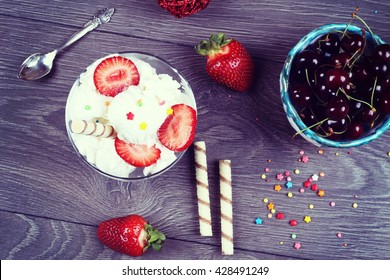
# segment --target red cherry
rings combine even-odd
[[[375,60],[382,60],[386,62],[388,64],[390,64],[390,45],[388,44],[383,44],[376,46],[376,47],[374,51],[373,56]]]
[[[351,58],[351,55],[348,53],[337,53],[339,54],[335,54],[330,57],[331,64],[335,66],[339,64],[339,65],[344,66],[344,65],[348,65]]]
[[[342,94],[337,95],[339,96],[334,96],[329,102],[326,109],[326,113],[327,117],[331,120],[336,120],[334,121],[340,120],[346,117],[349,111],[349,106],[348,99]]]
[[[340,38],[338,34],[334,33],[330,33],[323,36],[319,39],[320,48],[323,52],[331,54],[339,53],[340,49]]]
[[[352,33],[347,33],[341,40],[341,47],[344,51],[352,54],[358,51],[362,51],[365,45],[365,39],[360,35],[355,33],[351,34]]]
[[[306,107],[310,105],[312,103],[313,97],[312,91],[309,85],[305,84],[298,84],[291,86],[291,87],[289,91],[290,95],[290,97],[294,105],[300,107]]]
[[[362,135],[363,131],[363,126],[361,123],[357,122],[352,122],[349,126],[347,132],[346,130],[345,137],[348,139],[356,139],[360,137]]]
[[[382,94],[377,97],[376,96],[375,103],[379,110],[380,108],[381,113],[389,114],[390,112],[390,91],[389,91]]]
[[[325,81],[327,86],[331,89],[338,89],[339,87],[343,87],[347,85],[349,82],[349,76],[348,72],[340,68],[335,68],[327,71],[325,77]]]

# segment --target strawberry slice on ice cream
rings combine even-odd
[[[161,126],[158,131],[158,137],[161,143],[168,149],[176,152],[180,152],[185,150],[191,145],[193,141],[195,136],[196,124],[196,111],[191,107],[187,105],[183,104],[176,104],[171,107],[173,113],[169,115]]]
[[[148,146],[144,144],[136,144],[128,143],[116,137],[115,142],[115,148],[118,155],[125,161],[133,166],[138,167],[146,167],[151,165],[157,162],[160,157],[161,151],[154,146]]]
[[[136,66],[131,60],[121,56],[115,56],[104,59],[96,68],[93,77],[94,83],[98,92],[104,95],[113,97],[128,87],[132,85],[138,85],[140,80],[140,76],[138,70]]]

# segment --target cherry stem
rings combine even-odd
[[[343,32],[342,33],[341,39],[343,39],[346,34],[348,37],[347,32],[347,31],[352,23],[352,22],[354,18],[354,12],[353,15],[350,21]]]
[[[328,118],[325,119],[320,121],[312,125],[301,130],[297,132],[293,135],[293,138],[298,135],[307,130],[320,125],[326,121],[330,119]]]
[[[344,95],[349,99],[351,99],[365,104],[370,107],[371,110],[374,107],[371,104],[363,100],[358,99],[351,96],[346,93],[344,89],[340,88],[339,88],[341,92],[343,92]]]
[[[311,86],[308,74],[308,70],[309,69],[305,68],[305,73],[307,82],[310,87],[311,87]]]
[[[378,76],[377,78],[376,76],[375,80],[374,85],[371,96],[371,108],[373,108],[373,104],[375,91],[377,83]]]
[[[357,18],[359,20],[366,26],[368,30],[371,34],[378,46],[379,45],[381,44],[379,43],[371,29],[365,21],[355,13],[352,15]]]
[[[351,68],[352,68],[355,63],[359,60],[362,55],[364,51],[365,45],[363,49],[358,49],[351,57],[346,64],[348,64],[350,69]],[[349,63],[349,61],[353,59],[354,58],[354,59],[352,63],[350,65]],[[358,57],[356,57],[355,59],[354,57],[356,56]],[[358,56],[357,55],[358,54],[359,54]]]

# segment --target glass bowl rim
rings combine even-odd
[[[71,133],[70,126],[70,122],[68,114],[68,106],[71,93],[79,82],[81,74],[85,72],[87,68],[98,61],[111,56],[119,55],[135,55],[138,59],[140,58],[136,56],[144,56],[155,60],[161,62],[167,66],[177,75],[180,80],[179,83],[183,82],[186,89],[184,92],[186,94],[190,93],[191,101],[193,102],[192,106],[197,114],[197,107],[194,93],[190,85],[186,79],[181,75],[177,69],[164,59],[150,53],[138,51],[125,51],[123,52],[111,53],[99,58],[95,60],[86,67],[78,76],[74,82],[68,94],[65,109],[65,123],[68,136],[69,139],[78,156],[90,167],[99,173],[109,178],[114,179],[120,181],[131,182],[147,180],[158,176],[169,170],[171,168],[183,157],[188,148],[181,152],[175,153],[176,159],[171,163],[167,166],[161,170],[155,173],[144,176],[136,177],[122,177],[113,175],[103,171],[98,168],[91,163],[79,152],[77,147],[72,138]]]

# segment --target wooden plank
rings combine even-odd
[[[300,38],[311,30],[322,25],[332,23],[348,22],[355,3],[336,1],[302,1],[292,4],[288,0],[276,1],[271,0],[263,1],[237,1],[213,0],[207,9],[193,16],[180,19],[176,19],[159,7],[155,1],[147,1],[141,2],[137,0],[119,0],[109,4],[117,9],[111,22],[107,25],[100,27],[98,30],[142,38],[149,38],[154,40],[194,46],[201,40],[216,32],[225,32],[244,42],[252,54],[261,58],[279,60],[284,59],[288,51]],[[71,1],[59,1],[43,3],[36,1],[17,0],[10,3],[6,2],[0,3],[0,13],[11,20],[14,16],[27,19],[32,19],[39,23],[36,33],[46,25],[53,26],[59,24],[74,27],[81,27],[97,10],[107,6],[107,1],[96,0],[92,6],[87,2],[79,3]],[[357,2],[361,9],[361,15],[379,35],[383,33],[384,39],[390,40],[386,27],[390,24],[390,18],[387,12],[390,4],[386,1],[370,1],[366,0]],[[53,42],[54,46],[62,41]],[[31,31],[31,27],[26,26]]]
[[[390,179],[387,171],[390,165],[386,155],[390,136],[387,132],[381,139],[360,148],[340,151],[340,156],[335,157],[336,149],[325,149],[324,155],[317,154],[317,149],[298,137],[293,142],[291,136],[294,133],[283,113],[279,96],[278,76],[286,53],[295,35],[298,40],[308,27],[304,24],[315,16],[307,14],[326,11],[325,4],[318,3],[318,7],[305,8],[298,4],[298,8],[287,7],[287,12],[296,11],[273,29],[268,26],[256,31],[253,37],[246,34],[252,53],[256,58],[257,76],[255,88],[248,94],[237,94],[211,82],[204,72],[202,59],[199,60],[191,46],[199,40],[191,34],[178,34],[179,22],[168,15],[159,20],[167,25],[150,24],[150,34],[160,33],[157,40],[143,39],[142,31],[146,25],[148,17],[154,16],[158,9],[150,15],[146,10],[133,16],[139,23],[132,36],[117,22],[114,29],[102,29],[90,34],[57,59],[55,73],[40,81],[29,83],[16,79],[17,67],[30,52],[41,51],[45,45],[49,49],[56,47],[66,36],[64,34],[75,32],[84,19],[78,19],[70,25],[64,23],[64,15],[60,24],[49,26],[43,20],[39,5],[27,1],[9,3],[7,7],[20,13],[16,15],[22,18],[2,14],[0,69],[2,98],[0,102],[0,209],[23,214],[49,218],[42,221],[42,235],[53,236],[53,232],[47,225],[56,220],[73,225],[77,237],[62,237],[62,242],[68,244],[70,239],[82,243],[83,229],[76,222],[92,228],[102,220],[135,212],[144,215],[178,242],[191,239],[195,249],[203,253],[193,258],[201,258],[204,251],[214,250],[219,243],[219,191],[217,161],[228,157],[233,163],[235,248],[268,255],[242,256],[242,258],[274,258],[279,255],[308,259],[354,259],[354,258],[387,259],[390,257],[390,248],[382,245],[389,237],[389,191],[381,186]],[[199,123],[196,138],[207,142],[209,166],[214,237],[206,240],[198,236],[195,183],[192,151],[189,151],[178,165],[160,177],[145,182],[127,183],[113,181],[93,172],[77,156],[69,143],[64,126],[64,106],[71,85],[83,68],[94,60],[113,51],[142,50],[153,53],[171,62],[189,81],[197,96]],[[321,182],[328,195],[322,200],[308,191],[301,197],[294,188],[294,198],[290,200],[284,194],[272,191],[275,173],[300,167],[301,175],[293,177],[296,187],[309,176],[323,169],[327,175]],[[267,220],[265,205],[260,200],[266,197],[276,202],[277,208],[301,222],[301,226],[293,229],[285,221]],[[277,22],[277,15],[285,10],[276,10],[281,4],[268,2],[262,22]],[[37,257],[51,246],[43,244],[40,252],[27,249],[21,251],[19,258]],[[71,18],[71,14],[88,16],[90,13],[78,12],[73,3],[60,2],[67,11],[66,18]],[[313,221],[309,224],[302,223],[303,214],[308,213],[307,205],[312,202],[316,208],[310,213]],[[297,163],[298,151],[302,149],[311,157],[309,164]],[[302,250],[293,250],[290,234],[295,232],[302,243]],[[48,5],[48,22],[54,22],[53,17],[60,16],[59,8]],[[184,243],[175,243],[171,247],[174,252],[159,255],[158,258],[172,258]],[[179,23],[194,23],[188,30],[200,29],[199,15]],[[259,178],[265,167],[270,166],[273,172],[268,175],[272,182],[267,183]],[[2,253],[14,252],[23,239],[20,234],[13,246],[3,247]],[[231,32],[247,29],[249,23],[240,20],[238,26],[229,26]],[[75,248],[70,255],[61,254],[58,258],[76,258],[79,253]],[[379,12],[378,16],[371,16],[378,23],[381,21],[385,23],[389,20]],[[266,223],[259,227],[252,222],[259,215]],[[362,2],[372,8],[374,3],[385,10],[387,3]],[[377,24],[376,29],[384,31],[384,38],[389,38],[389,31]],[[201,15],[210,18],[215,11],[210,8]],[[220,258],[219,253],[206,253],[206,258]],[[100,257],[101,253],[82,255],[80,258]],[[263,33],[272,37],[273,44],[264,41]],[[124,7],[132,7],[136,2],[120,2]],[[275,48],[276,39],[282,39],[282,48]],[[333,200],[336,201],[337,208],[330,208],[328,203]],[[102,258],[119,258],[106,252]],[[59,255],[49,250],[45,258]],[[356,210],[350,206],[357,199],[359,206]],[[8,231],[0,236],[12,237],[14,233]],[[95,248],[92,241],[84,245],[86,248]],[[330,15],[317,15],[324,22]],[[334,235],[339,231],[343,233],[342,240]],[[280,27],[290,28],[280,35]],[[222,15],[220,21],[228,22],[227,16]],[[178,45],[179,39],[185,39],[185,45]],[[226,1],[237,10],[238,4]],[[298,31],[291,23],[297,21]],[[206,249],[196,248],[201,243]],[[184,253],[179,257],[190,258]],[[271,59],[263,59],[267,53]],[[258,48],[259,41],[265,44]],[[149,9],[147,5],[140,9]]]
[[[8,213],[0,210],[0,235],[3,241],[0,245],[0,259],[4,260],[17,259],[29,260],[50,259],[60,259],[64,260],[73,259],[77,260],[88,259],[102,260],[106,259],[139,260],[152,260],[161,258],[174,260],[197,259],[220,259],[221,255],[219,246],[211,246],[196,242],[191,242],[167,238],[163,248],[159,253],[151,249],[142,256],[136,258],[115,252],[102,244],[96,237],[96,226],[83,225],[70,223],[62,221],[39,218],[20,214]],[[286,259],[282,257],[243,250],[236,250],[234,257],[228,256],[222,257],[226,259]]]

